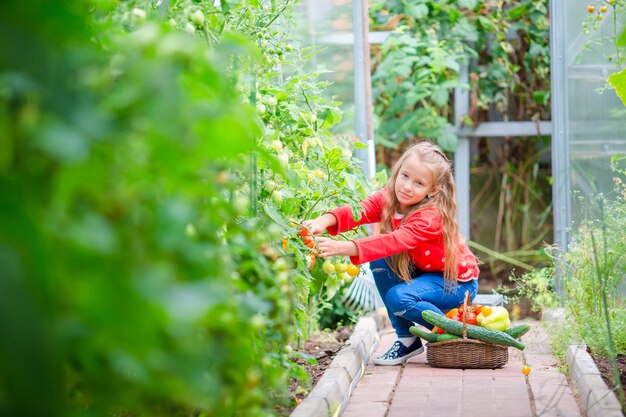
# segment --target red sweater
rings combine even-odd
[[[432,206],[417,211],[411,214],[404,224],[400,225],[403,216],[395,216],[392,222],[393,231],[353,240],[358,250],[358,255],[349,258],[357,265],[392,255],[407,250],[414,266],[423,271],[444,271],[445,254],[442,230],[442,216],[437,208]],[[328,212],[336,217],[337,224],[327,229],[332,236],[360,225],[380,222],[386,191],[381,189],[359,203],[363,208],[359,222],[354,220],[350,206],[346,205]],[[476,258],[464,243],[460,248],[461,252],[458,268],[458,281],[466,281],[478,278],[479,271]]]

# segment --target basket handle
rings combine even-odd
[[[470,302],[469,299],[469,292],[470,291],[466,290],[464,295],[463,308],[463,312],[462,317],[463,325],[462,332],[463,340],[467,340],[467,316],[466,318],[467,312],[467,308]]]

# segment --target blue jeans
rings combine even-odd
[[[429,329],[434,326],[422,319],[422,311],[429,310],[442,314],[444,310],[448,310],[460,306],[463,302],[465,291],[469,291],[470,299],[474,298],[477,292],[478,286],[477,280],[472,280],[468,282],[460,282],[448,292],[445,291],[443,273],[439,272],[429,272],[423,273],[419,271],[410,283],[402,281],[389,267],[384,258],[370,262],[370,268],[373,274],[377,288],[387,309],[391,323],[396,332],[398,337],[410,337],[409,327],[417,323]]]

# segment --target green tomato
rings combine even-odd
[[[191,14],[190,19],[197,27],[201,27],[203,26],[205,22],[205,17],[201,10],[197,10]]]
[[[254,315],[253,315],[250,321],[250,323],[253,328],[254,329],[258,331],[263,329],[264,328],[266,324],[266,320],[264,316],[260,314],[256,314]]]
[[[271,193],[272,192],[276,189],[277,185],[275,181],[271,180],[269,180],[265,182],[264,186],[264,190]]]
[[[283,196],[281,191],[279,190],[274,190],[271,195],[271,197],[275,204],[279,206],[282,205],[283,200]]]
[[[335,272],[335,266],[330,260],[326,260],[323,264],[322,267],[323,271],[327,274],[330,274]]]
[[[266,106],[260,103],[256,104],[256,109],[258,113],[258,114],[262,115],[265,114],[266,110]]]
[[[278,157],[282,166],[285,167],[287,167],[289,162],[289,154],[285,152],[281,152]]]
[[[267,96],[266,102],[269,106],[274,107],[277,105],[277,99],[273,96],[269,96],[268,98]]]
[[[341,262],[337,262],[335,265],[335,270],[339,273],[344,273],[347,271],[348,265],[347,263]]]
[[[246,213],[249,208],[249,200],[247,196],[239,194],[233,198],[233,206],[235,210],[236,213],[241,215],[242,214]]]

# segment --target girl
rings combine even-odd
[[[346,205],[331,211],[315,219],[308,220],[303,223],[313,235],[320,235],[325,229],[333,236],[362,224],[379,223],[381,233],[364,238],[346,241],[317,237],[318,249],[321,257],[348,256],[355,265],[369,262],[378,289],[398,338],[387,352],[373,361],[379,365],[397,365],[423,352],[422,341],[408,331],[414,322],[431,329],[433,326],[422,319],[423,310],[440,312],[462,305],[465,290],[469,290],[472,299],[476,294],[479,270],[475,256],[470,252],[459,233],[456,218],[455,187],[449,160],[436,146],[428,142],[419,142],[408,148],[394,166],[388,184],[361,202],[362,209],[360,220],[355,221],[350,207]]]

